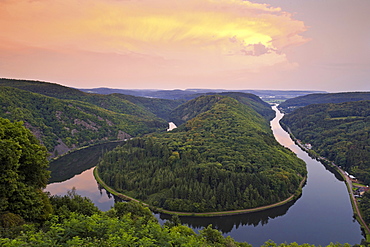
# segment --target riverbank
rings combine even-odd
[[[124,200],[129,201],[135,201],[140,203],[150,208],[152,211],[165,214],[182,216],[197,217],[207,217],[226,216],[242,214],[252,213],[261,211],[281,206],[286,204],[294,200],[300,196],[302,192],[303,185],[305,184],[307,178],[305,176],[302,180],[296,193],[292,195],[286,199],[282,201],[277,203],[259,207],[248,209],[234,210],[230,211],[208,212],[201,213],[185,212],[179,212],[167,210],[160,208],[153,207],[141,201],[123,194],[118,192],[112,188],[107,185],[100,177],[97,170],[97,167],[95,167],[93,173],[96,180],[102,187],[110,193]]]
[[[364,232],[366,236],[366,240],[370,242],[370,230],[363,218],[357,202],[357,200],[353,193],[352,185],[352,181],[345,171],[336,165],[331,161],[324,157],[319,156],[316,152],[310,149],[305,145],[300,142],[293,134],[288,126],[283,126],[282,124],[282,126],[289,134],[291,138],[302,150],[306,152],[313,158],[314,158],[319,161],[325,166],[330,168],[333,172],[341,177],[345,183],[348,191],[352,207],[353,212],[356,219],[360,224],[362,229]]]

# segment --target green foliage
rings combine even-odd
[[[361,214],[366,223],[370,226],[370,191],[367,191],[358,201],[359,206],[361,211]]]
[[[47,196],[41,191],[46,185],[50,173],[45,169],[48,167],[47,154],[45,147],[41,146],[36,138],[23,126],[21,122],[13,123],[6,119],[0,118],[0,208],[0,212],[8,212],[16,214],[27,220],[42,220],[48,217],[51,210]]]
[[[59,196],[55,195],[50,197],[50,201],[53,207],[53,211],[55,215],[57,215],[62,218],[69,218],[72,213],[76,213],[85,215],[90,216],[94,214],[99,212],[98,208],[94,204],[89,198],[80,196],[81,195],[76,194],[75,188],[71,189],[73,190],[67,192],[67,195]]]
[[[289,113],[298,108],[306,106],[312,104],[316,104],[333,103],[335,104],[347,102],[356,101],[370,100],[370,92],[345,92],[343,93],[322,93],[310,94],[289,99],[282,103],[278,106],[279,110],[285,113]]]
[[[40,230],[32,226],[25,227],[19,235],[12,238],[0,238],[0,245],[9,247],[22,246],[113,246],[125,246],[129,247],[134,246],[167,246],[208,247],[222,246],[235,247],[251,247],[250,244],[237,242],[229,237],[224,238],[220,232],[211,228],[210,226],[200,231],[200,234],[196,234],[189,228],[185,226],[177,226],[170,228],[160,226],[158,222],[150,221],[143,223],[138,220],[132,219],[129,214],[123,216],[121,219],[109,217],[105,214],[96,214],[89,216],[73,213],[70,218],[64,220],[60,223],[54,222],[50,222],[48,227]],[[314,245],[305,244],[299,245],[295,243],[278,245],[271,241],[262,246],[301,247],[314,247]],[[349,247],[349,245],[334,244],[330,244],[329,247]]]
[[[184,115],[189,111],[195,113],[193,118],[179,128],[170,132],[154,134],[141,139],[134,139],[106,154],[98,166],[100,178],[116,190],[133,197],[144,201],[153,206],[175,211],[199,212],[231,210],[249,208],[275,203],[285,199],[296,192],[302,179],[306,174],[305,164],[291,152],[278,144],[274,138],[267,121],[249,107],[231,98],[217,95],[215,96],[204,96],[187,103],[187,109]],[[193,110],[191,104],[195,105]],[[197,115],[194,110],[198,111]]]
[[[252,246],[247,243],[241,243],[237,242],[230,237],[224,238],[221,233],[209,226],[200,231],[197,235],[191,228],[178,224],[167,225],[161,226],[150,212],[148,208],[139,203],[133,202],[116,204],[111,210],[105,213],[98,211],[92,213],[81,209],[87,205],[89,200],[81,197],[73,192],[66,196],[52,199],[53,208],[58,208],[64,202],[67,208],[71,209],[67,217],[63,217],[63,214],[57,214],[53,216],[41,226],[34,224],[27,224],[20,226],[23,222],[18,216],[7,213],[4,220],[11,220],[15,227],[11,228],[12,232],[0,232],[0,245],[3,246],[70,246],[135,246],[169,246],[205,247],[209,246],[248,247]],[[313,247],[314,245],[305,244],[299,245],[295,243],[278,245],[271,241],[267,241],[263,246],[300,247]],[[330,244],[331,247],[346,247],[350,245]],[[71,208],[79,208],[75,211]]]
[[[346,170],[367,184],[370,184],[370,101],[359,101],[355,102],[349,102],[337,104],[318,104],[306,106],[286,115],[280,122],[290,129],[294,135],[304,143],[308,143],[312,144],[312,149],[321,156],[325,157],[332,161],[337,165],[341,166]]]
[[[156,219],[152,213],[149,209],[149,208],[145,207],[140,203],[133,201],[129,201],[131,202],[119,202],[115,203],[113,208],[111,210],[111,214],[119,218],[121,218],[126,215],[129,214],[130,216],[133,220],[138,219],[140,218],[146,222],[151,220],[152,221],[156,221]]]
[[[52,154],[57,155],[62,151],[88,145],[94,143],[105,142],[109,140],[113,140],[155,131],[160,128],[165,129],[167,125],[165,121],[157,118],[151,113],[146,114],[133,104],[129,103],[125,109],[122,105],[117,105],[117,112],[113,112],[102,108],[92,104],[73,100],[63,100],[42,95],[10,87],[1,87],[0,96],[0,117],[7,118],[13,121],[24,121],[26,127],[30,129],[42,142]],[[127,110],[130,114],[119,113]],[[64,148],[55,148],[58,146],[68,146]],[[95,103],[99,100],[93,100]]]
[[[217,241],[224,244],[220,246],[250,246],[243,243],[238,243],[229,237],[225,239],[218,231],[212,229],[206,230],[204,234],[195,234],[193,230],[185,226],[179,225],[170,227],[166,226],[162,227],[151,213],[149,209],[138,203],[132,202],[128,203],[119,203],[112,209],[106,213],[98,212],[86,215],[84,212],[70,212],[69,217],[60,217],[60,215],[56,215],[46,222],[43,227],[39,229],[34,225],[24,225],[22,230],[16,235],[9,237],[0,237],[0,245],[3,246],[190,246],[215,246],[210,237],[214,235],[217,236]],[[77,204],[80,209],[86,204],[85,199],[81,201],[78,195],[69,196],[68,206]],[[112,215],[113,210],[120,216]],[[60,205],[61,201],[51,201]]]

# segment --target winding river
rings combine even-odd
[[[359,244],[363,238],[360,225],[354,218],[350,200],[345,183],[337,178],[320,163],[310,157],[295,144],[281,127],[278,121],[284,116],[274,107],[277,116],[270,123],[275,137],[281,144],[295,152],[297,156],[306,162],[308,171],[308,178],[301,197],[295,201],[279,207],[260,212],[241,215],[204,218],[181,217],[181,221],[197,231],[210,224],[220,231],[226,236],[230,236],[240,242],[247,242],[255,246],[260,246],[270,239],[277,243],[286,243],[296,242],[300,244],[307,243],[325,246],[332,242],[355,244]],[[115,199],[97,184],[92,173],[93,168],[89,168],[80,174],[62,182],[49,184],[46,189],[52,194],[63,195],[74,186],[79,194],[89,197],[101,210],[106,211],[113,205]],[[166,215],[156,215],[161,223],[170,217]]]

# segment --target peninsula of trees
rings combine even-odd
[[[291,151],[277,143],[272,134],[268,121],[249,106],[229,97],[217,95],[199,97],[184,104],[176,110],[178,119],[188,120],[177,129],[166,133],[157,133],[140,138],[136,138],[106,154],[98,166],[98,172],[104,182],[118,191],[154,206],[174,211],[195,212],[221,211],[251,208],[275,203],[286,199],[299,190],[300,183],[306,175],[306,170],[304,162],[297,158]]]

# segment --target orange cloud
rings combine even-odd
[[[299,45],[308,41],[299,34],[306,30],[304,23],[293,19],[292,15],[283,11],[279,8],[273,8],[268,5],[239,0],[155,0],[134,0],[130,1],[108,0],[58,0],[50,1],[9,0],[0,2],[0,39],[5,41],[7,47],[0,47],[5,50],[16,45],[61,51],[85,52],[109,54],[117,54],[123,59],[127,58],[137,60],[142,59],[143,63],[137,63],[144,72],[147,59],[162,62],[163,75],[180,75],[197,74],[208,75],[233,71],[257,73],[274,65],[284,70],[294,68],[297,64],[289,61],[284,51],[291,46]]]

